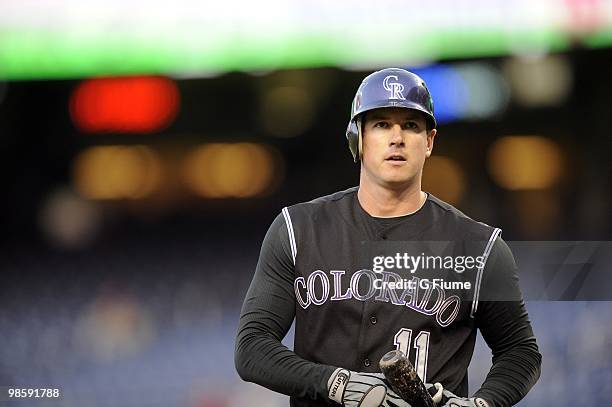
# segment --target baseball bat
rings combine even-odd
[[[433,400],[408,358],[400,350],[392,350],[385,354],[381,359],[379,363],[380,368],[391,387],[401,398],[409,403],[413,407],[435,407]]]

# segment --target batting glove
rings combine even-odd
[[[411,405],[399,397],[389,386],[382,373],[361,373],[338,368],[331,376],[328,382],[328,394],[330,399],[346,407],[409,407]]]
[[[443,390],[442,395],[442,399],[440,404],[444,407],[490,407],[489,403],[483,399],[478,397],[466,398],[460,397],[447,390]]]

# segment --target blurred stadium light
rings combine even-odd
[[[81,131],[87,133],[151,133],[165,129],[174,119],[179,109],[179,94],[176,84],[170,79],[159,77],[124,77],[122,78],[99,78],[86,80],[77,86],[70,99],[70,112],[75,126]]]
[[[86,246],[94,240],[99,229],[102,218],[102,214],[100,210],[94,203],[83,198],[72,191],[71,189],[65,187],[54,191],[47,197],[40,211],[39,219],[42,230],[52,245],[65,248],[81,248]]]
[[[266,135],[282,138],[296,137],[306,133],[314,126],[313,122],[317,117],[322,107],[327,105],[332,97],[330,93],[338,78],[337,71],[326,69],[309,70],[305,69],[292,69],[262,73],[257,73],[258,103],[258,117],[259,125]]]
[[[431,193],[441,199],[454,205],[458,205],[461,201],[466,191],[467,186],[465,173],[459,164],[454,159],[438,155],[433,155],[426,160],[425,166],[423,172],[423,190]]]
[[[140,145],[138,146],[99,146],[89,148],[83,151],[75,158],[73,170],[73,179],[76,190],[84,197],[90,199],[140,199],[151,195],[160,185],[163,170],[162,163],[157,153],[149,147]]]
[[[466,107],[470,102],[470,98],[468,85],[463,79],[459,72],[450,64],[441,64],[418,68],[408,68],[425,80],[434,100],[434,110],[437,121],[441,124],[458,120],[462,118]]]
[[[563,104],[572,88],[572,69],[566,58],[561,55],[547,55],[545,56],[519,57],[508,59],[504,66],[504,71],[512,87],[513,98],[520,104],[526,107],[537,107]]]
[[[183,164],[182,175],[185,184],[193,193],[206,198],[243,198],[252,197],[269,193],[282,180],[283,168],[280,155],[270,147],[261,144],[247,143],[211,143],[198,146],[186,156]]]
[[[260,103],[260,119],[262,127],[267,133],[273,136],[284,138],[297,136],[303,133],[310,125],[315,116],[315,109],[313,97],[307,89],[295,86],[283,86],[265,90]]]
[[[499,139],[491,146],[487,158],[487,162],[490,174],[497,184],[506,189],[514,190],[547,189],[555,186],[560,180],[562,173],[563,159],[561,150],[552,140],[538,136],[507,136]]]
[[[503,112],[509,103],[509,89],[504,77],[496,68],[489,64],[476,63],[440,64],[422,67],[409,68],[425,80],[434,100],[434,108],[436,117],[439,123],[447,123],[459,120],[478,120],[490,118]]]
[[[455,66],[465,84],[469,94],[462,108],[464,117],[471,121],[487,119],[498,116],[504,112],[508,105],[510,97],[510,90],[506,79],[497,68],[490,64],[482,63],[462,63]]]
[[[170,144],[154,148],[142,145],[124,145],[94,146],[81,151],[74,160],[73,169],[73,181],[76,191],[84,198],[96,200],[131,200],[167,196],[181,197],[181,192],[189,192],[203,198],[248,198],[269,194],[282,182],[284,170],[283,156],[272,147],[261,144],[241,142],[243,143],[209,143],[188,147]],[[182,184],[186,191],[179,189]]]

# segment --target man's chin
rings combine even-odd
[[[414,181],[414,177],[388,177],[383,179],[383,185],[390,189],[404,189],[412,185]]]

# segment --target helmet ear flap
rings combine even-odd
[[[362,146],[361,125],[361,121],[360,117],[356,117],[355,119],[350,121],[346,132],[346,136],[349,146],[349,148],[353,156],[354,162],[358,162],[362,156]]]
[[[363,142],[362,121],[362,115],[360,115],[360,116],[356,118],[356,123],[358,138],[358,148],[359,160],[362,160],[363,156]]]

